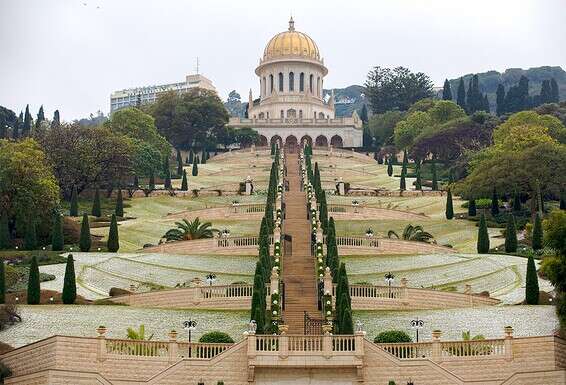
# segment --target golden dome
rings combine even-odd
[[[294,27],[294,22],[292,17],[289,22],[289,27],[288,31],[282,32],[274,36],[268,43],[264,51],[263,60],[277,58],[285,56],[299,56],[320,61],[320,55],[319,50],[314,40],[304,33],[296,31]]]

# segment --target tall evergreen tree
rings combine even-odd
[[[71,217],[77,217],[78,215],[78,193],[76,185],[73,185],[73,187],[71,195],[70,207],[70,211],[69,213]]]
[[[443,88],[443,100],[453,101],[452,100],[452,92],[450,83],[447,78],[445,80]]]
[[[186,170],[183,170],[182,177],[181,190],[184,191],[188,191],[188,183]]]
[[[40,304],[40,278],[38,264],[36,256],[34,255],[31,260],[29,273],[27,295],[27,302],[29,305]]]
[[[91,215],[95,217],[100,217],[102,216],[101,207],[100,192],[98,186],[95,191],[94,199],[93,200],[93,204],[91,212]]]
[[[433,159],[432,164],[432,190],[434,191],[438,191],[438,179],[437,174],[436,163]]]
[[[3,211],[2,212],[0,216],[0,250],[2,249],[6,249],[10,248],[11,244],[11,240],[9,226],[9,221],[8,217],[7,212]]]
[[[551,103],[552,101],[552,91],[551,89],[550,80],[543,80],[541,85],[541,89],[539,97],[539,104]]]
[[[488,230],[485,216],[482,212],[480,219],[478,230],[477,249],[477,253],[488,253],[490,248],[490,243]]]
[[[515,219],[513,215],[508,215],[506,230],[505,245],[505,251],[508,253],[513,253],[517,251],[517,244],[518,242],[517,237],[517,233]]]
[[[194,154],[192,150],[193,149],[189,150],[188,161],[189,164],[192,164],[194,160]]]
[[[408,157],[407,150],[404,150],[402,165],[402,169],[401,174],[406,176],[407,175],[408,161]]]
[[[559,101],[559,88],[555,78],[551,78],[550,82],[551,90],[551,102],[554,103],[558,103]]]
[[[390,156],[388,159],[387,173],[390,178],[393,174],[393,156]]]
[[[38,128],[40,127],[42,122],[45,121],[45,116],[44,112],[43,105],[41,105],[37,115],[37,119],[35,123],[35,127]]]
[[[535,221],[532,232],[532,248],[537,251],[542,249],[543,247],[543,234],[542,221],[541,214],[537,213],[535,217]]]
[[[62,216],[57,211],[53,217],[52,231],[51,250],[56,251],[62,251],[64,246],[64,240],[63,229]]]
[[[54,113],[53,119],[51,123],[51,128],[56,128],[60,127],[60,115],[59,110],[55,110]]]
[[[124,217],[124,210],[123,199],[122,190],[118,188],[117,197],[115,211],[116,216],[119,217]]]
[[[31,132],[32,124],[33,119],[29,111],[29,103],[26,107],[23,124],[22,135],[23,136],[30,136]]]
[[[202,154],[201,163],[202,164],[206,164],[207,158],[207,154],[206,150],[203,150]]]
[[[172,189],[171,176],[170,171],[168,168],[165,172],[165,175],[164,188],[170,190]]]
[[[192,176],[198,176],[198,163],[196,160],[193,164],[192,171]]]
[[[0,304],[5,304],[6,284],[5,267],[4,260],[0,260]]]
[[[181,153],[179,149],[177,149],[176,159],[177,161],[177,176],[181,176],[183,171],[183,162]]]
[[[405,173],[402,172],[401,174],[400,181],[400,191],[405,191],[406,189],[406,182]]]
[[[454,219],[453,202],[452,195],[451,190],[452,189],[448,188],[447,195],[447,200],[446,204],[445,215],[448,220]]]
[[[538,305],[539,301],[539,289],[538,278],[535,264],[533,256],[529,256],[528,259],[526,275],[526,290],[525,288],[526,303],[529,305]]]
[[[505,95],[506,97],[504,85],[500,83],[497,88],[496,95],[496,113],[498,116],[502,115],[505,111]]]
[[[474,200],[473,198],[469,200],[468,205],[468,216],[471,217],[475,217],[477,214],[477,209],[475,199]]]
[[[519,195],[515,190],[513,197],[513,206],[512,211],[515,213],[522,211],[522,205],[520,197],[520,193]]]
[[[167,175],[170,175],[170,171],[169,154],[165,156],[163,160],[163,168],[162,172],[163,178],[166,178]]]
[[[484,112],[491,113],[490,106],[487,94],[484,94],[483,97],[483,102],[481,110],[486,111]]]
[[[262,264],[261,266],[261,262],[257,262],[254,277],[254,282],[252,295],[252,299],[250,319],[255,321],[257,326],[256,333],[259,334],[263,334],[264,330],[264,326],[266,314],[265,291],[266,291]]]
[[[76,282],[75,275],[74,262],[72,254],[69,254],[67,258],[63,285],[62,298],[62,302],[65,304],[74,304],[76,297]]]
[[[113,252],[117,252],[119,249],[119,238],[117,221],[116,216],[115,214],[112,214],[111,222],[110,226],[108,239],[107,242],[107,247],[108,251]]]
[[[37,242],[36,223],[34,218],[29,218],[26,224],[26,231],[24,237],[24,246],[25,250],[33,250],[37,248]]]
[[[417,190],[422,190],[421,168],[421,164],[419,160],[417,159],[415,162],[415,174],[416,172],[415,189]]]
[[[466,93],[465,86],[463,78],[460,78],[457,91],[457,103],[461,108],[465,110],[467,109],[466,104]]]
[[[491,208],[490,211],[492,216],[497,216],[499,213],[499,198],[495,186],[493,189],[491,204]]]
[[[82,252],[86,252],[90,251],[91,245],[91,237],[90,230],[88,214],[84,213],[81,225],[81,228],[79,242],[79,247]]]

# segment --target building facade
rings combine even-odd
[[[110,99],[110,113],[122,108],[136,106],[155,102],[160,94],[165,92],[172,91],[182,93],[194,88],[198,88],[210,90],[216,92],[216,89],[210,80],[201,74],[195,74],[191,75],[187,75],[184,82],[150,86],[131,88],[112,92]]]
[[[231,118],[229,124],[233,127],[250,127],[260,133],[260,145],[267,145],[274,142],[287,146],[294,146],[306,142],[315,146],[354,147],[362,147],[362,123],[356,112],[350,117],[335,118],[335,102],[333,94],[326,102],[323,97],[324,77],[329,73],[316,43],[306,34],[295,30],[293,18],[290,19],[288,30],[277,34],[266,45],[263,55],[255,72],[259,79],[260,92],[259,99],[254,102],[251,90],[249,97],[248,118]]]

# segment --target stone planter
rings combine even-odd
[[[279,333],[282,334],[287,334],[288,330],[289,330],[289,326],[284,324],[279,324],[278,327]]]
[[[96,330],[98,337],[104,337],[107,331],[107,328],[104,326],[99,326]]]

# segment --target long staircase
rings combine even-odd
[[[304,334],[304,316],[305,312],[314,316],[318,314],[317,282],[315,276],[315,262],[311,254],[310,236],[311,232],[309,221],[307,217],[306,194],[301,189],[301,180],[299,172],[298,155],[291,153],[286,153],[287,177],[289,184],[289,191],[285,193],[285,219],[283,223],[283,232],[292,237],[292,254],[283,256],[283,272],[282,277],[285,289],[285,308],[283,312],[284,323],[289,326],[289,334]]]

